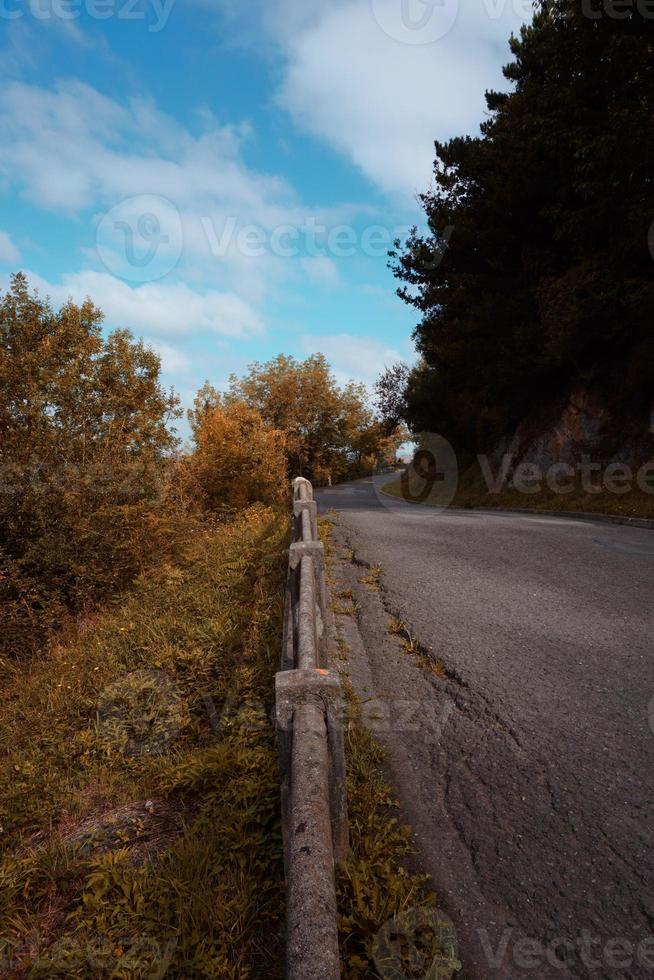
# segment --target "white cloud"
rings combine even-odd
[[[160,111],[152,101],[140,98],[121,104],[77,79],[61,80],[51,89],[15,82],[5,85],[0,106],[0,182],[17,191],[38,207],[88,222],[88,242],[82,253],[88,266],[105,267],[129,281],[134,281],[126,258],[124,232],[113,230],[113,238],[96,242],[96,236],[117,227],[113,219],[116,209],[131,215],[135,235],[141,200],[163,199],[163,213],[176,215],[183,243],[174,277],[188,281],[205,281],[247,296],[251,302],[260,302],[289,277],[289,261],[270,253],[276,230],[290,227],[302,229],[308,221],[328,228],[351,221],[371,208],[347,203],[331,207],[308,207],[283,178],[252,169],[243,159],[248,144],[254,137],[249,125],[221,126],[207,108],[197,113],[193,131]],[[259,230],[267,247],[255,258],[242,243],[251,228]],[[335,282],[335,274],[324,262],[303,270]],[[140,279],[149,280],[148,267]],[[157,256],[165,259],[165,248]]]
[[[484,90],[491,87],[507,88],[500,67],[511,59],[507,38],[533,15],[532,0],[402,0],[358,0],[282,0],[275,4],[255,0],[247,5],[248,25],[243,31],[247,39],[254,6],[261,30],[276,43],[287,63],[277,99],[302,127],[328,143],[352,162],[382,190],[407,196],[424,191],[430,182],[434,154],[433,141],[477,131],[485,112]],[[213,4],[235,18],[235,0],[213,0]]]
[[[157,109],[149,100],[133,99],[125,107],[77,79],[58,81],[53,91],[17,82],[4,86],[0,118],[5,136],[0,153],[0,166],[35,204],[56,211],[77,212],[101,201],[112,205],[121,199],[138,194],[157,194],[170,199],[181,211],[199,209],[202,214],[208,205],[222,204],[229,212],[258,212],[261,221],[280,222],[296,199],[284,180],[250,171],[241,159],[241,148],[248,135],[248,129],[219,125],[208,112],[203,115],[200,134],[196,136]]]
[[[160,357],[163,372],[178,375],[187,375],[191,368],[191,361],[185,352],[165,342],[158,339],[145,338],[145,342],[147,346],[152,348]]]
[[[20,260],[20,253],[18,249],[7,232],[0,230],[0,263],[6,265],[12,265],[16,263]]]
[[[318,257],[301,258],[300,262],[302,267],[309,279],[319,285],[335,288],[343,283],[336,263],[328,257],[320,256]]]
[[[304,128],[323,138],[352,161],[384,191],[406,193],[422,191],[428,186],[434,154],[432,141],[460,134],[477,132],[485,110],[484,91],[490,87],[506,87],[500,71],[502,62],[510,60],[506,39],[522,22],[510,5],[467,0],[452,30],[439,40],[423,45],[406,44],[388,36],[374,17],[370,1],[358,0],[344,5],[324,5],[314,23],[284,40],[289,66],[278,98]],[[376,7],[398,6],[398,0],[384,0]],[[487,5],[502,12],[498,18],[488,16]]]
[[[305,335],[300,338],[300,344],[305,354],[321,352],[326,356],[340,384],[353,379],[371,386],[385,368],[399,361],[411,359],[406,353],[403,354],[379,340],[342,333],[335,335]]]
[[[61,284],[50,283],[34,273],[28,273],[30,283],[49,295],[55,303],[63,303],[70,297],[78,303],[89,297],[104,313],[108,326],[132,329],[138,336],[154,333],[175,336],[186,336],[202,333],[232,338],[247,338],[261,334],[263,327],[259,315],[253,308],[233,293],[210,290],[199,292],[182,283],[147,283],[132,287],[108,274],[87,270],[65,275]]]

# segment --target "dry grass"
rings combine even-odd
[[[432,650],[423,644],[407,624],[397,617],[392,617],[389,622],[388,629],[389,634],[400,638],[403,651],[408,655],[414,656],[420,666],[424,667],[439,678],[446,678],[450,676],[444,661],[435,655]]]
[[[360,702],[347,679],[347,657],[351,651],[340,633],[337,621],[336,647],[346,703],[346,750],[348,805],[350,829],[350,851],[346,861],[338,868],[337,891],[342,972],[345,980],[364,980],[390,974],[381,974],[374,959],[375,940],[384,926],[393,925],[407,911],[435,908],[436,896],[429,890],[428,877],[409,872],[404,864],[412,852],[410,828],[400,825],[397,818],[398,805],[384,773],[386,754],[362,722]],[[334,566],[335,552],[332,539],[333,522],[321,519],[319,523],[320,538],[325,545],[328,566]],[[423,952],[426,962],[442,951],[428,945]],[[409,961],[405,964],[406,976],[413,975],[415,965],[409,948]],[[355,594],[349,589],[339,593],[352,603]],[[343,560],[354,560],[353,552]],[[395,963],[394,970],[403,965]]]
[[[394,922],[409,910],[432,908],[436,905],[436,897],[429,887],[429,877],[408,872],[405,862],[413,850],[410,840],[411,830],[397,821],[397,803],[384,775],[385,752],[362,723],[359,700],[348,683],[344,684],[348,707],[346,752],[348,769],[348,798],[351,850],[347,860],[339,869],[338,880],[339,929],[343,975],[349,980],[379,977],[374,959],[375,938],[385,924]],[[427,963],[431,960],[428,949],[423,954]],[[436,957],[441,951],[435,946],[431,955]]]
[[[282,976],[283,880],[275,741],[269,718],[281,631],[287,522],[263,507],[254,507],[232,523],[192,540],[183,559],[140,580],[118,608],[98,617],[70,643],[54,648],[48,656],[24,665],[4,663],[0,715],[0,842],[0,975],[4,977],[154,977],[271,977]],[[212,704],[220,730],[213,729],[206,705]]]
[[[332,610],[335,615],[355,616],[359,610],[359,605],[354,596],[353,590],[349,588],[335,592],[335,598],[332,604]]]
[[[359,579],[359,583],[363,585],[367,591],[375,593],[379,592],[381,587],[380,583],[382,570],[381,566],[372,566],[364,576]]]

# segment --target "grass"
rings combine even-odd
[[[558,493],[549,488],[544,480],[538,493],[523,493],[512,487],[506,487],[499,493],[490,493],[478,464],[475,463],[461,474],[454,499],[444,498],[441,484],[436,483],[429,495],[422,503],[427,506],[445,507],[449,506],[470,509],[495,509],[570,512],[581,512],[619,517],[630,517],[654,519],[654,495],[643,492],[635,483],[627,494],[608,493],[605,489],[598,493],[587,493],[577,479],[569,493]],[[382,486],[385,494],[404,499],[401,478]]]
[[[283,875],[275,737],[269,718],[281,635],[287,522],[263,507],[254,507],[232,522],[190,541],[184,560],[140,580],[118,608],[106,612],[79,630],[78,637],[31,664],[2,663],[3,682],[0,698],[0,975],[4,977],[281,977],[283,969]]]
[[[351,853],[339,869],[337,880],[341,958],[344,976],[350,980],[404,974],[398,972],[379,974],[379,938],[385,928],[402,933],[401,921],[427,910],[434,918],[438,916],[435,894],[429,889],[429,877],[407,871],[406,861],[413,852],[410,829],[397,820],[397,803],[384,775],[385,752],[362,723],[359,701],[349,684],[345,683],[347,710],[346,754],[348,771],[348,798]],[[423,963],[430,964],[445,953],[436,937],[430,937],[428,948],[419,950]],[[410,971],[417,965],[409,944],[406,976],[418,975]],[[419,975],[450,977],[452,972],[427,973],[423,970]],[[395,970],[402,964],[393,961]]]
[[[360,584],[364,585],[367,591],[375,593],[380,591],[381,585],[381,576],[382,570],[381,566],[372,566],[365,575],[359,581]]]
[[[445,678],[449,676],[447,669],[443,661],[434,655],[433,651],[423,645],[407,624],[397,617],[391,617],[388,626],[388,634],[401,638],[402,648],[407,655],[414,656],[420,665],[425,667],[432,673],[441,678]]]
[[[269,509],[254,506],[231,523],[194,537],[180,561],[141,579],[120,604],[79,626],[76,636],[28,664],[2,663],[3,683],[0,698],[0,976],[10,978],[244,978],[282,978],[284,950],[284,893],[276,745],[270,718],[281,637],[287,522]],[[411,851],[409,830],[397,822],[395,801],[383,775],[384,753],[361,722],[359,703],[348,687],[347,752],[351,850],[338,872],[339,931],[345,978],[378,977],[373,960],[380,930],[413,910],[435,908],[425,877],[409,873],[403,862]]]
[[[359,606],[354,596],[352,589],[345,589],[336,592],[334,601],[332,604],[332,610],[336,616],[355,616],[359,609]]]
[[[363,723],[360,702],[347,678],[347,656],[351,652],[337,625],[337,655],[346,704],[346,759],[350,849],[347,859],[338,867],[337,892],[342,973],[346,980],[395,976],[423,976],[449,978],[460,968],[449,922],[441,929],[445,919],[438,911],[436,896],[430,888],[428,876],[411,872],[406,866],[413,852],[410,829],[399,822],[397,801],[388,783],[384,770],[387,754]],[[323,518],[319,521],[320,537],[325,546],[327,564],[333,573],[335,554],[332,538],[334,521]],[[391,946],[390,961],[386,961],[385,937],[402,936],[398,947]],[[352,590],[344,590],[350,603],[355,599]],[[378,582],[378,569],[371,572]],[[343,560],[354,560],[353,552]]]

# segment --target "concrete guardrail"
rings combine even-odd
[[[286,967],[288,980],[337,980],[340,973],[336,912],[335,863],[346,856],[348,840],[342,693],[338,675],[326,668],[327,604],[324,545],[318,539],[317,510],[310,481],[298,477],[293,483],[292,538],[289,553],[281,669],[276,676],[275,705],[281,780],[282,821],[287,892],[287,918]]]

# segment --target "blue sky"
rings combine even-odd
[[[231,372],[281,352],[302,356],[320,350],[327,355],[338,377],[371,383],[386,364],[413,357],[411,335],[416,315],[396,298],[385,254],[391,241],[421,219],[415,195],[429,187],[434,140],[476,131],[484,116],[484,89],[505,86],[500,67],[509,59],[507,39],[531,14],[528,0],[135,0],[0,0],[0,285],[19,267],[56,303],[89,295],[105,311],[107,328],[127,326],[161,353],[165,381],[175,386],[186,405],[206,377],[221,388]]]

